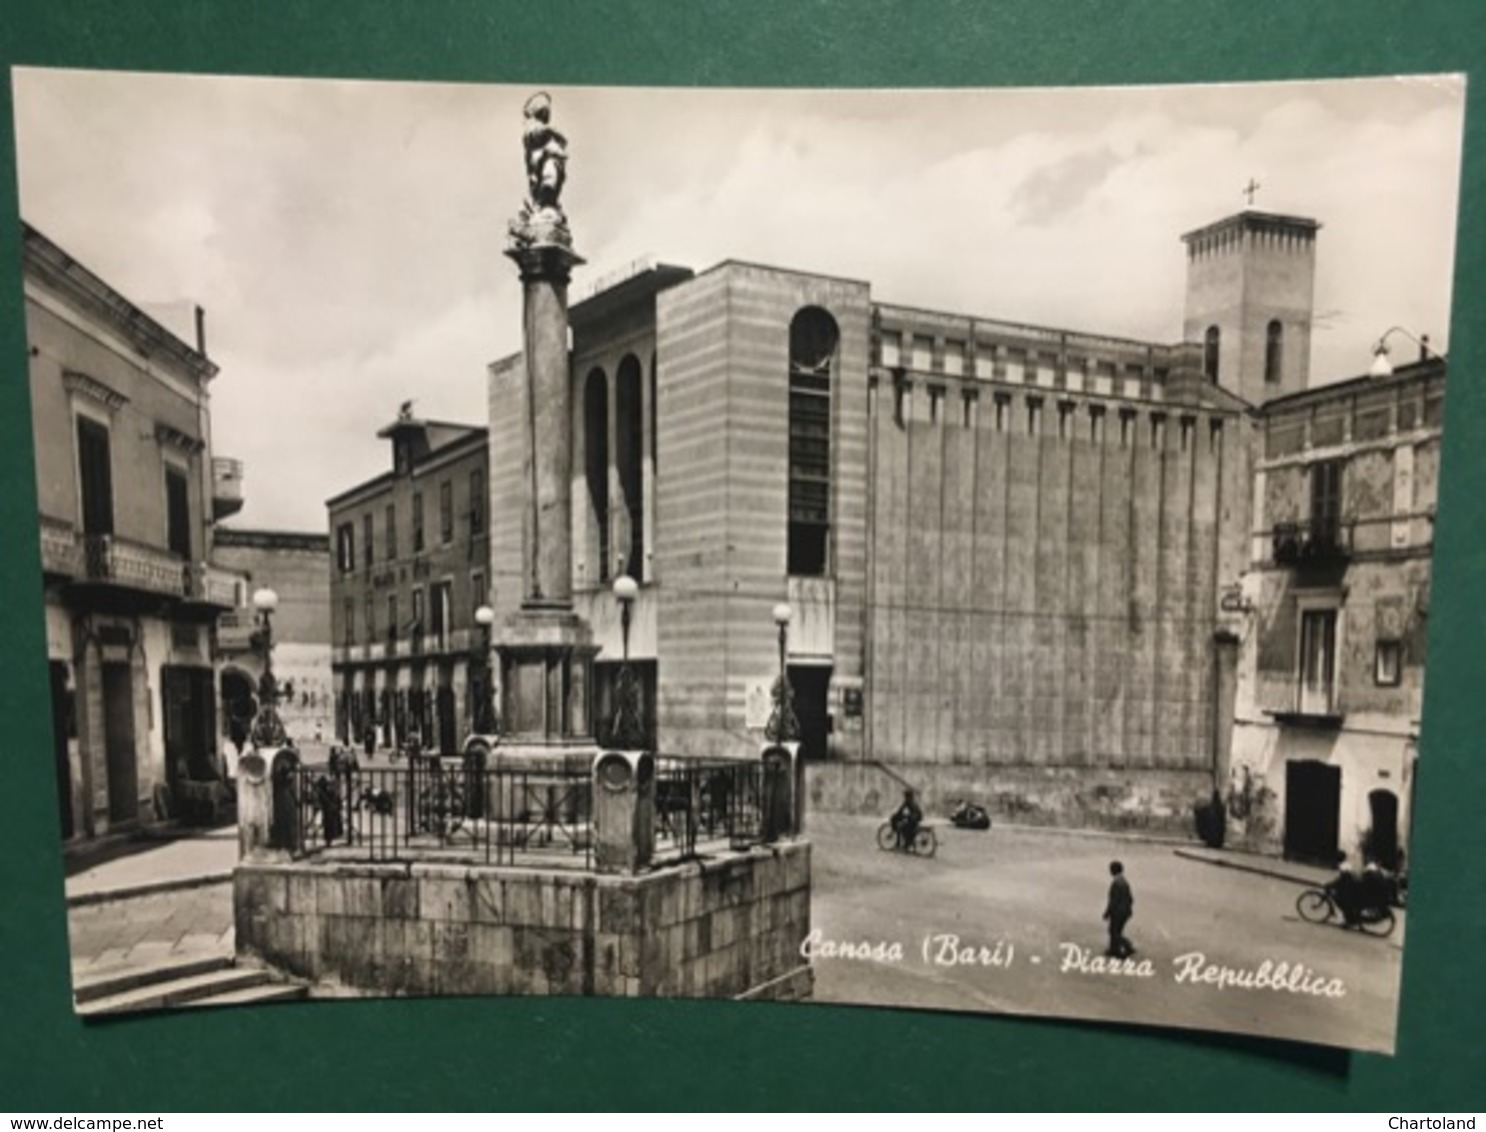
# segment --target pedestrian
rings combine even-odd
[[[1108,868],[1112,878],[1109,890],[1107,905],[1103,917],[1108,922],[1109,945],[1105,955],[1117,959],[1125,959],[1134,954],[1136,949],[1124,935],[1124,929],[1133,914],[1133,895],[1121,862],[1112,860]]]

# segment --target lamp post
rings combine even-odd
[[[788,629],[792,616],[791,607],[786,603],[778,603],[773,610],[773,619],[778,628],[779,674],[773,690],[774,708],[765,729],[765,736],[770,742],[778,744],[797,741],[799,737],[799,725],[793,705],[793,691],[787,676],[787,645]]]
[[[492,630],[496,615],[490,606],[482,604],[475,612],[475,620],[481,628],[481,639],[479,664],[480,680],[475,708],[474,729],[476,734],[487,735],[496,733],[498,726],[498,715],[495,709],[491,676],[492,672],[491,660]]]
[[[1395,334],[1401,334],[1418,346],[1420,351],[1419,360],[1424,361],[1436,355],[1430,345],[1428,334],[1418,337],[1401,326],[1394,326],[1383,333],[1373,347],[1374,360],[1369,371],[1370,375],[1376,377],[1390,376],[1393,372],[1393,367],[1389,359],[1388,339]]]
[[[617,747],[626,750],[639,750],[644,748],[646,739],[640,702],[640,690],[629,661],[629,640],[632,606],[638,595],[639,587],[635,580],[626,574],[622,574],[613,582],[612,593],[619,604],[622,642],[622,658],[615,685],[615,707],[612,740]]]
[[[262,587],[255,592],[252,599],[260,624],[259,638],[263,655],[264,670],[259,682],[259,707],[248,736],[256,748],[285,746],[289,741],[282,721],[277,711],[278,690],[272,667],[273,644],[272,617],[278,603],[278,596],[272,588]]]

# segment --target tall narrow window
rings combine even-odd
[[[1204,373],[1210,381],[1217,383],[1219,379],[1220,342],[1221,335],[1218,327],[1214,325],[1207,328],[1204,345]]]
[[[1302,612],[1301,631],[1301,680],[1299,708],[1302,713],[1328,716],[1333,710],[1336,643],[1337,611],[1333,609],[1311,609]]]
[[[585,479],[597,536],[598,578],[603,582],[610,577],[610,549],[608,475],[609,456],[608,447],[608,413],[607,380],[602,370],[594,369],[587,376],[584,393]]]
[[[375,597],[371,594],[367,594],[364,601],[365,637],[368,644],[372,643],[376,636],[375,611]]]
[[[790,326],[788,515],[787,570],[793,575],[822,575],[827,572],[829,557],[831,464],[831,399],[833,374],[840,334],[835,320],[823,309],[809,306],[797,313]]]
[[[394,504],[389,503],[385,510],[385,530],[386,558],[390,561],[397,557],[396,536],[396,512]]]
[[[637,358],[628,354],[620,364],[616,377],[615,407],[616,421],[616,462],[620,491],[629,522],[629,546],[619,548],[625,553],[626,573],[637,579],[643,578],[644,560],[644,520],[643,475],[644,425],[641,366]]]
[[[355,644],[355,606],[353,598],[344,598],[343,603],[343,643],[348,646]]]
[[[396,641],[399,633],[398,620],[398,599],[396,594],[389,594],[387,600],[387,638],[389,645]]]
[[[354,524],[347,522],[337,525],[337,565],[340,573],[351,573],[355,567],[354,542]]]
[[[423,516],[423,501],[421,492],[413,494],[412,501],[412,526],[413,552],[418,553],[423,551],[425,547]]]
[[[1281,381],[1283,356],[1283,324],[1278,320],[1273,320],[1268,323],[1266,335],[1265,370],[1264,368],[1265,383],[1276,384]]]
[[[440,484],[439,502],[440,512],[440,544],[448,544],[453,541],[454,523],[453,490],[452,481],[446,480]]]
[[[374,566],[374,521],[372,513],[368,512],[363,517],[362,525],[363,529],[363,560],[365,568],[369,570]]]
[[[165,480],[167,511],[167,545],[172,553],[188,562],[192,556],[191,517],[187,475],[175,467],[166,467]]]
[[[451,627],[452,613],[452,582],[442,581],[433,585],[430,596],[431,600],[430,617],[434,648],[440,652],[445,648]]]
[[[487,602],[487,588],[484,571],[478,571],[471,574],[471,611],[476,611]]]
[[[83,417],[77,417],[77,436],[83,532],[94,535],[113,534],[113,514],[111,480],[111,455],[109,429],[104,425]]]
[[[1310,542],[1316,549],[1335,549],[1339,544],[1341,535],[1342,485],[1342,460],[1317,462],[1311,466],[1311,501]]]
[[[470,471],[470,526],[472,534],[482,534],[485,528],[485,477],[483,469],[477,468]]]

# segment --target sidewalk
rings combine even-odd
[[[1241,851],[1209,848],[1205,846],[1196,845],[1174,849],[1175,855],[1182,858],[1269,877],[1307,887],[1322,887],[1335,878],[1337,870],[1318,867]]]
[[[71,907],[227,882],[238,859],[237,828],[232,826],[159,842],[141,842],[139,850],[100,863],[66,878],[65,885],[67,905]]]

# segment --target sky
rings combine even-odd
[[[1181,234],[1243,209],[1248,180],[1260,183],[1253,207],[1319,219],[1312,384],[1365,373],[1378,335],[1396,324],[1447,352],[1464,108],[1464,78],[1432,77],[1220,86],[909,91],[548,88],[570,155],[563,205],[585,266],[574,273],[572,299],[642,256],[699,270],[731,258],[868,281],[879,301],[1170,343],[1181,339],[1185,272]],[[78,260],[189,341],[193,305],[205,308],[207,350],[221,370],[211,387],[214,454],[244,459],[247,504],[232,526],[324,531],[327,498],[387,469],[391,455],[374,434],[411,398],[420,417],[485,423],[487,363],[520,349],[521,296],[515,266],[503,256],[506,226],[525,198],[521,107],[535,88],[15,69],[13,77],[21,215]]]

